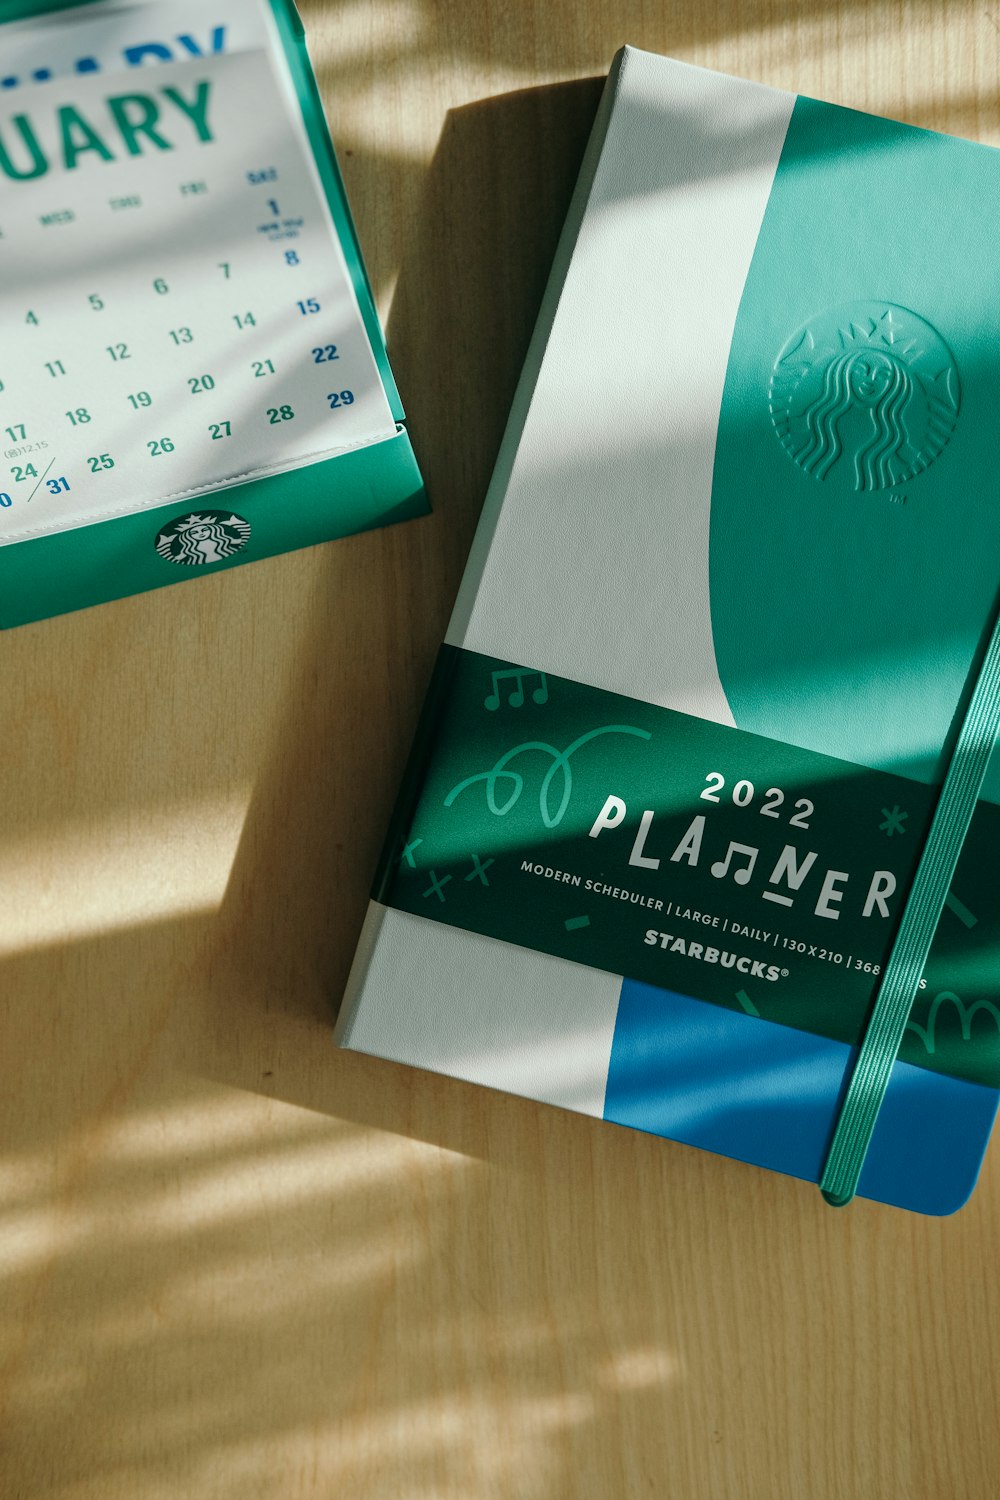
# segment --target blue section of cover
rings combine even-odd
[[[856,1048],[645,984],[623,980],[610,1061],[603,1118],[810,1181],[818,1182]],[[973,1190],[1000,1097],[995,1090],[896,1062],[858,1189],[862,1196],[927,1214],[944,1215],[959,1209]]]

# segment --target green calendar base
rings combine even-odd
[[[394,438],[308,466],[51,535],[0,546],[0,628],[8,628],[164,586],[427,513],[429,506],[407,432],[400,426]],[[231,512],[250,527],[248,538],[233,555],[211,562],[175,562],[156,551],[157,540],[172,524],[194,514]]]

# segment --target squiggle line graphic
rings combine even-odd
[[[924,1027],[913,1021],[908,1021],[906,1029],[911,1030],[920,1037],[928,1054],[933,1056],[936,1045],[936,1025],[938,1013],[944,1003],[949,1003],[953,1005],[959,1018],[963,1039],[967,1042],[971,1041],[971,1026],[976,1013],[982,1010],[991,1015],[1000,1034],[1000,1011],[992,1002],[985,1000],[978,1000],[968,1007],[956,993],[949,991],[942,991],[934,999],[929,1010],[927,1026]]]
[[[504,816],[515,806],[524,788],[524,779],[518,772],[506,769],[515,758],[531,750],[549,754],[554,759],[542,781],[539,791],[539,812],[546,828],[557,828],[567,810],[572,793],[572,775],[569,758],[584,745],[606,734],[624,734],[650,740],[650,732],[627,725],[609,725],[590,731],[576,739],[563,752],[541,741],[524,742],[504,754],[491,769],[467,778],[452,789],[445,798],[444,805],[450,807],[461,793],[478,782],[485,782],[488,808],[494,816]],[[555,776],[561,772],[563,777],[563,792],[554,817],[549,805],[549,793]],[[497,783],[502,780],[513,783],[510,793],[502,803],[498,803],[496,795]]]

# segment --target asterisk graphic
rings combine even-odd
[[[882,811],[885,821],[879,825],[880,830],[886,833],[887,837],[891,837],[896,833],[904,834],[906,830],[904,824],[909,815],[906,811],[902,810],[895,804],[892,809],[883,808]]]

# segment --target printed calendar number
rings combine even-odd
[[[337,360],[340,358],[336,344],[332,344],[313,348],[312,352],[315,365]]]
[[[231,436],[232,432],[231,422],[228,419],[222,422],[209,424],[209,430],[213,441],[222,440]]]
[[[214,390],[215,386],[215,380],[209,373],[198,377],[188,377],[188,383],[191,394],[194,395]]]
[[[0,492],[0,508],[10,508],[13,504],[13,500],[9,493]]]
[[[331,409],[337,409],[349,406],[354,403],[355,397],[353,392],[345,389],[339,392],[328,393],[328,402]]]
[[[115,461],[109,454],[105,453],[97,456],[89,456],[87,459],[91,473],[95,474],[103,470],[109,470],[115,468]]]
[[[275,366],[271,359],[267,359],[262,361],[254,361],[253,366],[255,378],[262,378],[275,373]]]
[[[46,363],[45,367],[51,377],[56,378],[60,376],[65,376],[66,370],[62,360],[57,359]]]
[[[47,487],[50,493],[56,495],[62,492],[69,492],[71,488],[68,479],[64,476],[47,480]]]
[[[171,330],[169,335],[174,345],[189,344],[194,341],[194,336],[190,327],[184,326],[174,330]]]
[[[281,422],[289,421],[295,418],[295,413],[290,405],[283,405],[277,408],[269,408],[267,412],[270,425],[275,425]]]
[[[94,293],[89,295],[88,300],[91,310],[98,311],[104,310],[105,304],[99,294]]]
[[[321,309],[321,305],[315,297],[310,297],[304,301],[300,301],[296,304],[301,315],[306,316],[313,315],[319,313]]]
[[[133,409],[146,408],[152,406],[152,397],[148,391],[142,390],[128,395],[128,400]]]
[[[118,343],[112,345],[106,346],[106,352],[110,355],[112,362],[119,362],[133,358],[126,343]]]
[[[26,441],[26,425],[23,423],[15,423],[5,429],[6,434],[11,442]]]
[[[11,470],[14,477],[15,483],[20,483],[29,478],[38,478],[37,470],[33,464],[29,464],[25,466],[13,466]]]
[[[88,424],[91,420],[91,416],[88,409],[81,407],[66,412],[65,415],[73,427]]]
[[[233,315],[233,321],[237,328],[241,330],[247,327],[256,327],[256,319],[253,311],[248,311],[241,315]]]
[[[167,437],[147,442],[147,447],[152,457],[165,455],[175,451],[175,444],[171,438]]]

